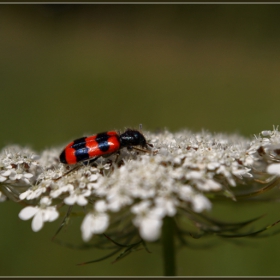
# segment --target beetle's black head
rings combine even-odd
[[[145,137],[144,138],[143,134],[136,130],[127,129],[125,132],[120,135],[120,139],[121,145],[122,147],[137,146],[146,147],[147,145],[147,143]]]

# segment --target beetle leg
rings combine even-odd
[[[156,150],[157,151],[152,151],[145,149],[140,148],[132,146],[132,147],[129,148],[132,149],[133,149],[138,151],[147,153],[155,155],[155,153],[156,155],[158,151]]]
[[[77,165],[77,166],[68,171],[59,177],[52,180],[57,181],[63,177],[76,170],[80,168],[81,167],[83,166],[81,165]],[[97,160],[100,156],[98,156],[90,160],[88,160],[83,162],[84,165],[90,165]]]
[[[77,166],[68,171],[59,177],[54,179],[53,180],[53,181],[57,181],[63,177],[67,175],[73,171],[74,171],[81,167],[81,165],[77,165]]]
[[[88,160],[87,160],[82,163],[85,165],[90,165],[97,160],[100,156],[98,156],[92,159]]]

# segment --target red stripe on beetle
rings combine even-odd
[[[65,148],[60,155],[60,162],[67,164],[74,164],[83,161],[93,160],[101,156],[114,153],[125,147],[130,148],[134,146],[140,146],[147,149],[147,143],[145,138],[139,131],[135,130],[127,129],[124,133],[120,134],[115,131],[110,131],[96,134],[92,136],[80,138],[69,143]]]
[[[119,150],[120,148],[120,144],[119,135],[118,133],[114,131],[109,131],[111,132],[102,133],[92,136],[88,137],[85,139],[86,143],[86,147],[88,148],[88,152],[89,158],[92,158],[96,156],[100,156],[113,153]],[[103,149],[105,148],[106,150]]]
[[[72,146],[74,143],[75,142],[70,142],[72,143],[68,144],[64,150],[65,155],[65,159],[66,163],[70,164],[74,164],[77,163],[77,162],[76,158],[75,153],[76,150],[72,148]]]

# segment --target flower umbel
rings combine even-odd
[[[252,140],[236,135],[212,134],[207,132],[195,133],[186,130],[176,133],[172,133],[166,130],[161,132],[155,133],[144,132],[148,142],[153,145],[153,155],[130,150],[122,149],[119,156],[113,155],[105,158],[101,157],[91,165],[86,165],[79,163],[74,166],[75,170],[63,176],[69,170],[68,166],[59,162],[58,157],[61,149],[53,149],[45,151],[37,157],[33,151],[15,146],[4,148],[0,155],[0,184],[1,188],[0,201],[5,201],[7,197],[16,201],[24,202],[27,206],[19,213],[19,217],[24,220],[32,219],[32,231],[39,231],[43,226],[44,222],[57,220],[61,207],[77,205],[83,208],[84,217],[81,227],[82,238],[86,243],[95,235],[104,234],[123,241],[130,242],[135,236],[145,241],[153,242],[160,238],[164,219],[170,217],[175,219],[178,232],[182,229],[179,221],[183,218],[192,222],[200,231],[206,227],[197,216],[206,217],[202,213],[211,210],[213,197],[222,196],[236,200],[252,193],[257,193],[259,189],[269,184],[278,185],[280,173],[280,133],[276,127],[271,131],[264,131]],[[54,180],[61,176],[60,180]]]

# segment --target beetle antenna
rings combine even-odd
[[[139,131],[143,132],[142,131],[142,124],[139,124]]]

